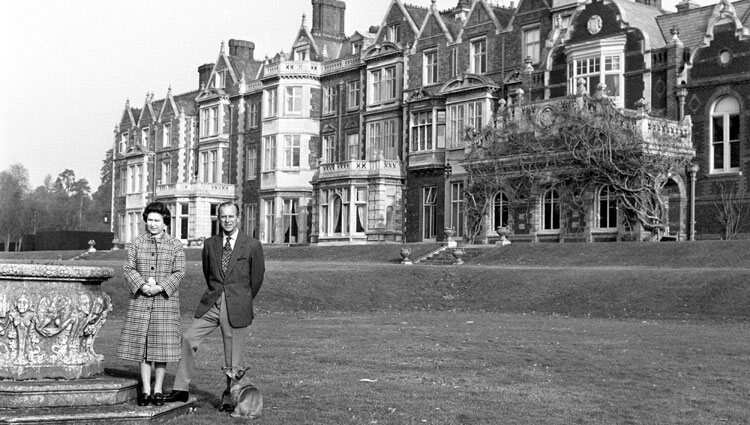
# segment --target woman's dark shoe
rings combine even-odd
[[[150,394],[144,393],[140,393],[138,396],[137,401],[137,405],[140,406],[148,406],[151,402],[152,400]]]
[[[163,406],[165,402],[166,398],[162,393],[155,393],[151,399],[151,403],[155,406]]]

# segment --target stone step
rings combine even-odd
[[[0,409],[55,407],[91,406],[93,405],[102,406],[120,404],[136,398],[138,381],[134,379],[108,376],[98,376],[96,377],[67,380],[38,380],[16,381],[0,381]]]
[[[151,424],[163,422],[178,416],[190,413],[195,409],[196,396],[191,398],[186,402],[167,403],[163,406],[137,406],[135,400],[131,400],[125,403],[109,406],[86,406],[19,409],[0,409],[0,424],[74,424],[78,425],[99,424]]]

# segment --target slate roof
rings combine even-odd
[[[492,6],[492,9],[498,21],[503,28],[506,28],[511,20],[515,12],[513,8],[496,6]]]
[[[196,115],[196,106],[195,99],[200,92],[200,90],[196,90],[175,96],[174,95],[174,100],[178,108],[183,109],[186,115],[189,116]]]
[[[629,25],[630,27],[639,29],[650,41],[650,48],[660,48],[666,46],[671,37],[665,38],[656,21],[656,17],[665,13],[663,10],[652,6],[649,6],[629,0],[611,0],[619,8],[623,22]]]
[[[419,28],[423,22],[429,11],[427,8],[412,5],[408,4],[404,4],[404,8],[410,15],[416,26]]]
[[[680,12],[668,14],[657,17],[657,21],[664,38],[669,41],[672,37],[669,31],[673,28],[679,28],[679,38],[683,43],[686,48],[693,48],[702,44],[703,38],[707,30],[708,22],[717,4],[687,10]],[[746,25],[750,22],[750,0],[742,0],[731,3],[739,17],[745,20],[741,21]]]

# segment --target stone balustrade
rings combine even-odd
[[[322,180],[333,178],[381,177],[404,178],[405,173],[401,161],[397,160],[375,159],[377,160],[353,160],[320,164],[317,171],[317,178]]]

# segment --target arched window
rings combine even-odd
[[[603,229],[611,229],[617,227],[617,203],[615,194],[611,187],[607,186],[602,186],[597,195],[597,211],[598,221],[597,219],[598,228]]]
[[[558,193],[553,188],[544,193],[542,201],[542,230],[560,230],[560,201]]]
[[[493,202],[493,215],[492,230],[496,229],[498,227],[507,227],[509,220],[509,207],[508,200],[504,192],[498,192],[495,196]]]
[[[738,172],[740,169],[740,146],[739,142],[740,124],[740,105],[737,99],[731,96],[725,96],[716,101],[712,108],[710,130],[711,150],[710,157],[712,173],[717,173]]]

